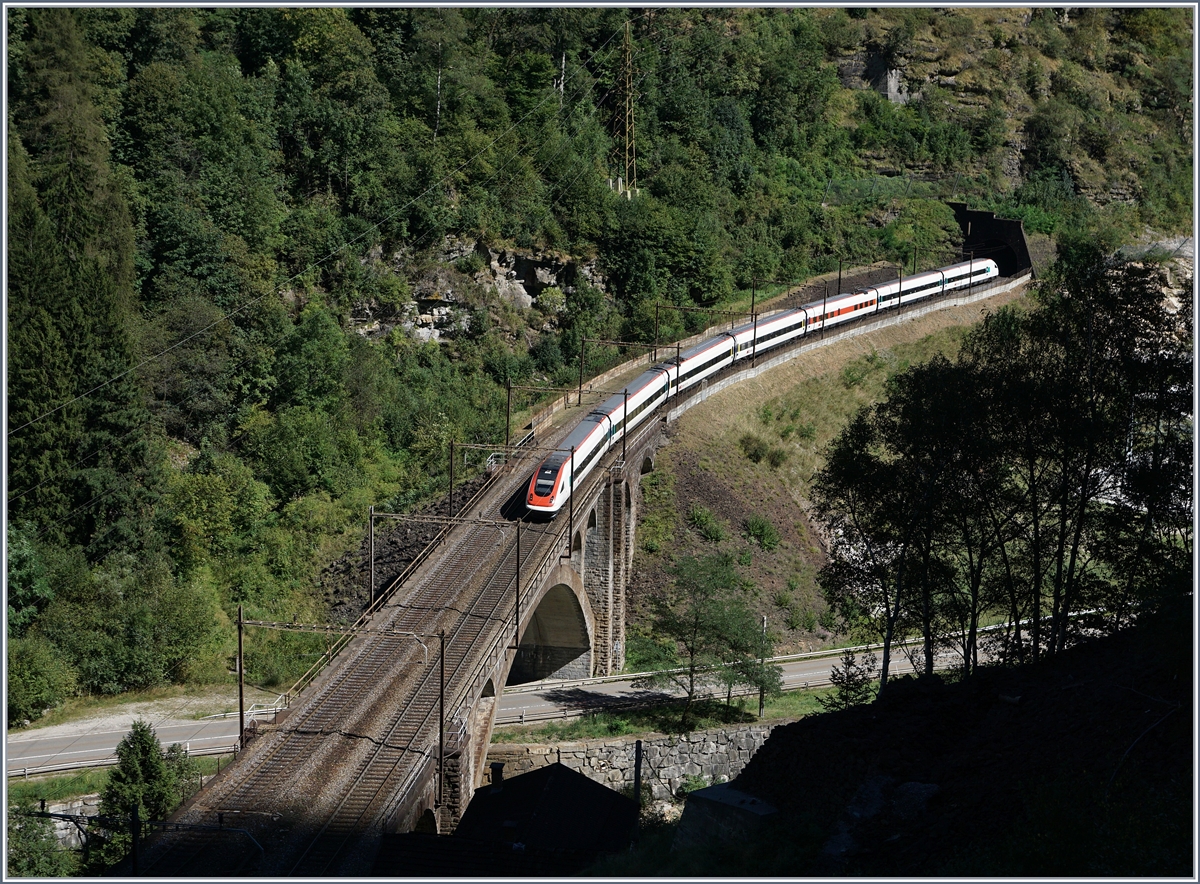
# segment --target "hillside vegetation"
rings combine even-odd
[[[668,430],[669,443],[657,453],[655,471],[641,479],[643,501],[639,513],[637,563],[629,591],[627,671],[641,671],[654,653],[648,603],[670,578],[671,563],[680,557],[717,553],[733,556],[745,581],[745,599],[759,617],[765,616],[778,654],[808,651],[849,640],[848,629],[825,600],[815,578],[826,560],[825,541],[811,514],[811,480],[824,462],[822,454],[858,408],[881,400],[889,381],[901,371],[937,356],[953,357],[981,308],[972,305],[944,310],[891,327],[866,333],[806,353],[784,365],[714,395],[683,414]],[[745,526],[753,516],[770,522],[780,539],[768,549],[750,535]],[[696,509],[709,511],[720,533],[703,532],[692,516]],[[989,310],[1025,299],[1009,294],[985,302]]]
[[[228,680],[237,605],[251,618],[322,620],[330,614],[317,575],[361,539],[367,506],[401,510],[446,490],[448,443],[502,440],[507,383],[563,383],[577,371],[582,338],[650,340],[656,304],[722,307],[769,280],[792,282],[850,261],[889,260],[933,267],[955,256],[962,240],[945,198],[1018,216],[1045,235],[1084,235],[1109,248],[1152,232],[1186,230],[1191,216],[1191,18],[1188,10],[802,10],[77,8],[8,8],[8,722],[19,725],[74,693],[115,694],[168,682]],[[319,638],[259,633],[248,646],[247,675],[259,684],[284,685],[322,653]],[[581,268],[522,301],[503,285],[514,255]],[[608,184],[625,173],[625,98],[635,109],[636,197]],[[698,330],[702,314],[664,310],[662,339]],[[594,347],[585,367],[596,372],[621,354]]]

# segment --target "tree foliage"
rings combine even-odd
[[[1058,653],[1089,630],[1117,630],[1137,616],[1189,591],[1192,535],[1189,459],[1193,431],[1190,410],[1193,371],[1190,282],[1168,297],[1165,273],[1158,264],[1105,258],[1100,244],[1064,241],[1057,266],[1039,292],[1040,307],[1024,314],[1007,309],[988,317],[967,339],[956,363],[941,358],[893,376],[884,401],[862,410],[833,442],[815,484],[816,511],[838,539],[819,580],[831,606],[884,642],[882,684],[886,685],[892,642],[906,632],[923,638],[924,670],[932,672],[937,645],[956,646],[967,674],[978,667],[982,616],[997,613],[1008,621],[998,640],[1002,660],[1019,661]]]
[[[835,694],[817,698],[822,708],[827,711],[839,711],[863,704],[871,700],[872,684],[877,661],[873,654],[866,655],[861,664],[851,649],[845,649],[840,658],[840,665],[834,665],[831,670],[830,680],[835,689]]]
[[[968,47],[986,39],[969,18],[908,10],[660,9],[631,16],[639,195],[627,199],[608,184],[624,171],[623,39],[628,12],[615,8],[81,8],[8,9],[8,514],[14,527],[9,635],[32,641],[23,660],[59,660],[87,691],[113,691],[222,671],[233,606],[251,600],[264,618],[326,614],[312,580],[359,527],[366,499],[401,508],[445,489],[447,442],[496,443],[509,382],[570,383],[580,361],[597,373],[622,357],[582,339],[677,339],[702,329],[700,313],[667,311],[656,331],[656,305],[721,307],[766,279],[797,280],[848,258],[943,263],[958,254],[961,236],[947,205],[916,194],[884,199],[873,191],[881,169],[987,178],[989,189],[1020,161],[1022,180],[996,186],[990,202],[1044,232],[1185,228],[1191,216],[1190,20],[1179,10],[1110,10],[1063,19],[1037,9],[1026,27],[973,54],[973,68],[1006,73],[980,103],[931,85],[905,106],[839,82],[841,56],[867,43],[906,65],[929,37]],[[480,284],[487,250],[558,255],[599,271],[564,275],[540,293],[534,311],[514,306]],[[432,290],[456,292],[441,343],[417,341],[405,328]],[[268,639],[262,672],[299,674],[306,639]],[[1170,509],[1152,480],[1130,470],[1130,488]],[[469,258],[446,262],[447,236],[477,243]],[[1103,527],[1107,556],[1120,558],[1122,522]],[[847,197],[829,198],[842,181],[870,183]],[[941,561],[923,541],[924,575]],[[971,608],[970,580],[956,591]],[[968,518],[959,533],[983,530]]]
[[[194,764],[177,743],[164,752],[151,725],[143,720],[137,720],[116,748],[117,766],[111,770],[101,796],[99,815],[110,819],[131,820],[135,810],[142,823],[151,820],[165,820],[185,796],[186,783],[195,777]],[[100,845],[90,851],[90,861],[98,872],[124,860],[132,845],[131,831],[108,829]]]
[[[7,722],[9,727],[16,727],[40,717],[45,710],[55,707],[74,693],[77,683],[76,673],[57,648],[38,634],[25,637],[9,639],[6,650],[7,670]]]
[[[675,565],[673,587],[654,601],[654,634],[675,642],[682,665],[678,671],[660,672],[643,680],[646,686],[671,686],[681,691],[686,698],[681,720],[687,728],[695,701],[706,687],[743,685],[775,694],[781,687],[780,667],[763,663],[772,653],[769,643],[741,596],[741,583],[730,556],[712,555],[700,559],[685,557]]]
[[[61,845],[55,834],[53,821],[48,818],[33,816],[36,808],[31,800],[22,804],[9,804],[6,821],[7,835],[7,874],[12,877],[58,878],[71,876],[75,872],[76,862],[71,853]]]

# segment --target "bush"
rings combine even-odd
[[[477,251],[473,251],[468,254],[458,259],[454,265],[456,270],[465,275],[472,276],[481,271],[487,267],[487,262],[483,255]]]
[[[864,380],[868,372],[868,367],[859,361],[856,361],[844,367],[842,371],[842,382],[845,387],[849,389],[857,386]]]
[[[306,407],[286,407],[273,416],[263,415],[248,430],[248,448],[257,458],[260,478],[265,481],[276,498],[284,502],[323,488],[333,494],[342,494],[360,480],[364,453],[362,443],[349,421]],[[446,445],[438,448],[439,462],[444,462]]]
[[[747,536],[758,543],[764,551],[771,551],[777,548],[781,539],[778,529],[766,518],[758,515],[752,515],[745,520],[744,527]]]
[[[542,333],[530,350],[530,354],[536,366],[543,372],[552,373],[561,367],[564,363],[563,356],[557,336],[551,333]]]
[[[744,549],[738,558],[738,564],[744,567],[750,566],[752,562],[752,553],[750,549]]]
[[[25,720],[33,721],[41,717],[44,711],[59,704],[76,691],[76,674],[64,658],[63,653],[40,635],[10,640],[7,649],[8,674],[7,719],[9,727],[19,726]]]
[[[689,511],[688,522],[703,538],[711,542],[718,542],[724,539],[724,530],[719,521],[711,510],[699,505],[693,505]]]
[[[808,423],[798,425],[790,423],[783,428],[780,434],[781,440],[785,441],[794,434],[796,438],[803,441],[810,442],[814,440],[816,436],[816,428],[814,424]]]
[[[775,605],[781,608],[787,608],[791,605],[793,598],[792,593],[788,591],[782,590],[776,592],[773,598]]]
[[[772,469],[777,469],[787,461],[789,454],[785,449],[777,446],[772,446],[767,453],[766,458],[769,465]]]
[[[821,627],[831,632],[835,631],[838,625],[836,612],[831,608],[826,608],[818,617],[818,622]]]
[[[800,611],[795,606],[788,609],[785,619],[785,624],[789,630],[795,631],[801,629],[804,624],[804,618]]]
[[[755,463],[761,462],[767,455],[770,449],[768,442],[755,434],[749,433],[740,438],[739,444],[744,453],[749,459]]]
[[[537,296],[537,306],[545,315],[552,316],[562,312],[566,309],[566,296],[558,286],[549,286]]]
[[[676,791],[676,797],[680,798],[684,798],[691,792],[706,788],[709,784],[706,778],[701,775],[686,774]]]

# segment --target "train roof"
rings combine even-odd
[[[578,450],[600,423],[605,420],[604,415],[593,412],[583,418],[580,422],[563,441],[558,447],[557,452],[565,453],[569,457],[570,449],[573,447]]]
[[[681,359],[686,360],[692,358],[720,345],[730,346],[729,342],[724,340],[727,336],[728,332],[718,332],[712,337],[684,351],[680,355]]]
[[[642,391],[646,386],[652,384],[656,379],[661,378],[664,372],[669,368],[664,364],[645,371],[625,387],[631,397]],[[624,391],[612,395],[593,411],[606,414],[611,414],[624,404]]]

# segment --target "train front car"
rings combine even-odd
[[[553,514],[560,509],[568,494],[568,480],[570,452],[556,451],[545,459],[532,476],[527,493],[527,507],[532,511]]]
[[[598,410],[584,417],[559,445],[539,466],[531,479],[526,497],[526,504],[531,511],[552,514],[557,513],[569,499],[573,487],[577,480],[581,481],[603,451],[612,422],[608,415]]]

